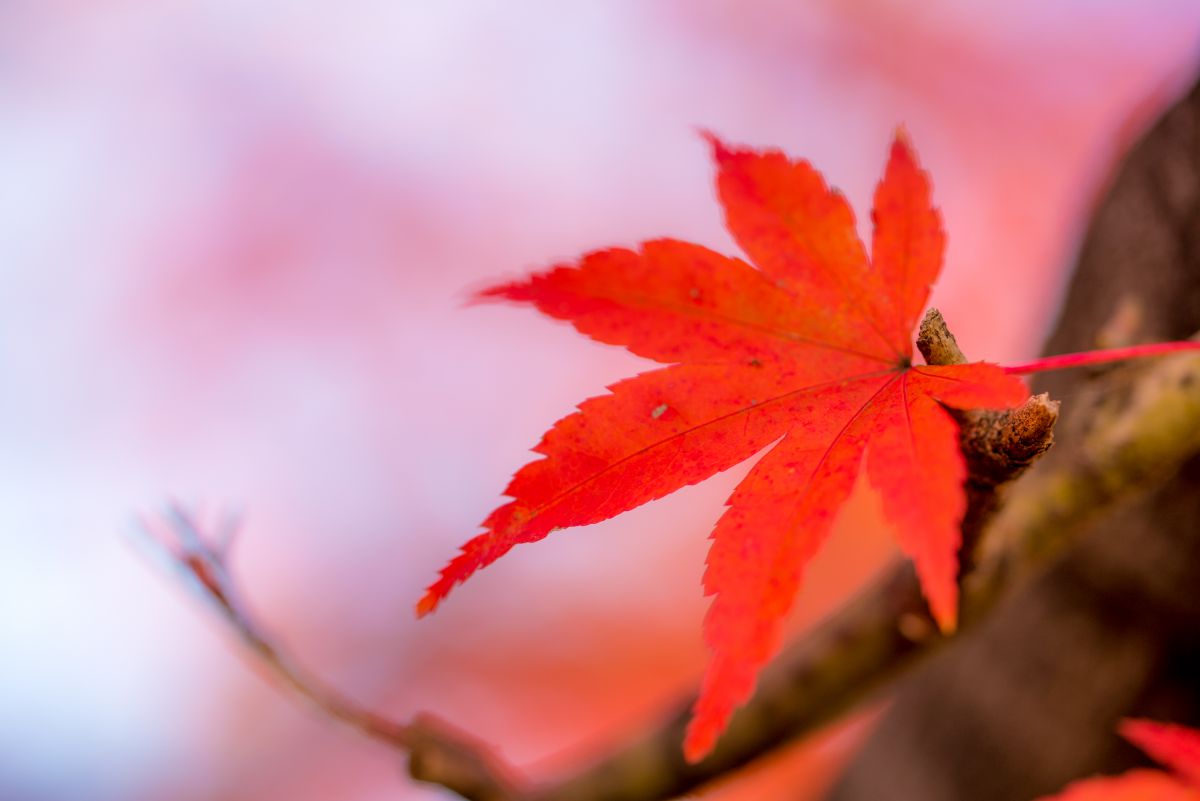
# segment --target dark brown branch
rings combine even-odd
[[[577,776],[532,794],[535,801],[643,801],[676,797],[766,754],[775,748],[834,719],[901,674],[944,641],[928,611],[912,567],[906,561],[791,646],[763,671],[755,696],[736,715],[711,756],[691,766],[682,759],[680,744],[693,701],[688,699],[665,725]],[[969,466],[968,509],[963,525],[964,554],[969,554],[993,509],[999,487],[1019,474],[1050,445],[1059,406],[1039,395],[1014,412],[998,414],[971,412],[959,416]],[[966,361],[939,313],[931,309],[921,326],[919,346],[930,364],[952,364]]]
[[[905,670],[913,659],[941,638],[928,613],[910,564],[898,565],[883,581],[860,595],[788,649],[763,671],[755,696],[736,715],[713,753],[699,764],[689,764],[682,759],[681,746],[693,699],[680,703],[678,712],[662,727],[578,775],[533,795],[536,801],[634,801],[677,797],[756,759],[805,732],[835,719],[893,676]]]
[[[697,766],[684,764],[679,749],[690,701],[664,726],[575,777],[551,786],[524,789],[484,746],[440,723],[421,718],[407,725],[393,724],[348,702],[299,670],[254,626],[235,603],[222,551],[204,546],[187,517],[177,513],[174,525],[192,533],[167,555],[218,608],[257,655],[287,684],[327,713],[396,748],[411,750],[411,774],[480,801],[639,801],[678,796],[755,758],[837,716],[941,645],[909,566],[901,565],[783,653],[762,675],[757,696],[739,713],[712,757]],[[1099,408],[1101,420],[1084,448],[1084,462],[1061,461],[1040,480],[1021,488],[987,532],[974,567],[965,565],[963,625],[976,622],[1015,578],[1080,536],[1086,522],[1181,465],[1200,450],[1200,404],[1190,386],[1200,386],[1200,359],[1149,366],[1129,391],[1115,410]],[[1098,325],[1079,309],[1124,310],[1106,335],[1132,328],[1148,340],[1178,338],[1180,324],[1196,328],[1194,278],[1161,279],[1165,267],[1192,272],[1199,247],[1195,147],[1200,86],[1192,98],[1161,125],[1135,156],[1097,219],[1083,260],[1085,265],[1110,261],[1127,266],[1110,272],[1122,280],[1083,276],[1072,291],[1067,317],[1079,321],[1072,330],[1091,337]],[[971,477],[964,540],[969,546],[995,508],[998,488],[1047,448],[1058,407],[1040,395],[1009,416],[970,413],[960,418]],[[920,346],[930,364],[966,361],[936,313],[923,323]],[[1062,351],[1088,347],[1088,341],[1066,342],[1060,333],[1050,349]],[[1152,232],[1150,237],[1129,234],[1137,225]],[[1176,503],[1156,517],[1164,520],[1182,504]],[[1075,416],[1091,418],[1096,410],[1087,409]],[[874,775],[895,774],[868,768]]]
[[[174,506],[167,517],[170,546],[157,539],[163,555],[189,579],[188,583],[210,601],[265,667],[283,683],[326,714],[395,749],[409,751],[409,773],[416,779],[444,786],[470,801],[644,801],[674,797],[742,766],[786,742],[840,716],[943,642],[929,613],[910,563],[903,562],[787,650],[764,671],[755,697],[737,713],[714,753],[696,766],[684,762],[680,746],[693,702],[689,698],[665,726],[580,774],[553,785],[528,788],[483,744],[432,717],[421,717],[407,725],[390,721],[350,701],[300,668],[258,628],[240,603],[227,567],[227,550],[208,545],[191,516]],[[970,553],[982,527],[995,508],[998,487],[1016,476],[1050,445],[1058,406],[1040,395],[1012,413],[956,412],[969,469],[968,508],[963,524],[964,554]],[[929,364],[952,364],[966,362],[940,314],[932,309],[922,323],[918,344]]]
[[[441,785],[472,801],[644,801],[674,797],[752,761],[776,747],[841,715],[943,641],[927,608],[911,565],[902,563],[787,650],[762,674],[756,696],[737,714],[711,757],[694,766],[682,759],[681,743],[693,700],[687,700],[665,726],[573,778],[545,787],[527,787],[482,744],[444,723],[425,716],[405,725],[393,722],[355,704],[301,669],[256,626],[238,598],[227,567],[227,551],[207,544],[194,520],[179,508],[171,508],[167,523],[174,545],[161,545],[161,552],[221,614],[248,647],[277,678],[324,713],[393,748],[410,752],[409,770],[414,779]],[[983,524],[993,510],[998,487],[1021,471],[1050,444],[1058,407],[1040,395],[1012,413],[957,413],[969,464],[968,509],[963,525],[964,553],[969,553]],[[965,362],[940,314],[932,309],[922,324],[919,345],[929,364],[948,364]]]
[[[969,578],[969,589],[975,594],[990,596],[1000,587],[1059,554],[1082,536],[1086,527],[1081,524],[1174,475],[1186,461],[1200,451],[1200,355],[1182,354],[1126,367],[1113,384],[1125,389],[1101,394],[1088,411],[1088,430],[1078,432],[1071,459],[1041,472],[998,513],[979,552],[979,569]]]
[[[1200,613],[1196,591],[1200,580],[1200,359],[1189,364],[1155,360],[1112,368],[1066,371],[1037,377],[1037,386],[1068,402],[1059,429],[1060,445],[1014,488],[984,540],[978,568],[965,589],[964,617],[971,617],[972,597],[1004,584],[1004,599],[969,634],[907,681],[829,796],[832,801],[950,801],[1009,801],[1043,796],[1086,774],[1121,772],[1133,756],[1112,734],[1117,719],[1132,715],[1200,723]],[[1180,339],[1200,329],[1200,82],[1196,82],[1103,176],[1055,328],[1043,350],[1048,354]]]

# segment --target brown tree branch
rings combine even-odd
[[[328,713],[397,748],[411,750],[410,768],[414,777],[444,785],[468,799],[491,801],[645,801],[677,796],[758,757],[829,720],[907,670],[942,643],[920,597],[911,569],[903,564],[789,648],[763,673],[756,696],[738,715],[712,757],[695,767],[684,763],[679,752],[689,700],[662,727],[570,779],[544,787],[525,787],[481,745],[445,725],[423,719],[402,725],[376,718],[299,671],[235,605],[222,550],[203,547],[198,535],[165,553],[226,617],[254,652],[288,684]],[[1142,366],[1136,381],[1113,382],[1096,406],[1072,415],[1086,422],[1085,444],[1033,481],[1015,486],[974,552],[965,547],[963,625],[971,627],[1025,574],[1083,535],[1090,523],[1137,493],[1147,491],[1200,451],[1200,358],[1180,355]],[[1140,338],[1170,339],[1195,328],[1194,256],[1200,249],[1196,155],[1200,86],[1135,151],[1092,227],[1082,260],[1085,266],[1113,262],[1127,267],[1075,282],[1065,317],[1076,325],[1062,328],[1050,348],[1058,352],[1086,347],[1098,328],[1088,309],[1117,309],[1105,337],[1132,328]],[[1042,396],[1011,417],[990,419],[976,413],[963,418],[964,451],[970,463],[969,512],[964,528],[968,543],[995,509],[998,485],[1044,450],[1057,408]],[[952,363],[962,358],[951,336],[932,321],[922,335],[927,362]],[[860,775],[881,775],[880,760],[873,760]],[[1185,504],[1175,503],[1162,516],[1178,513]],[[906,797],[933,798],[927,790]],[[871,790],[854,798],[881,797]],[[1061,331],[1078,334],[1068,343]]]
[[[156,545],[155,555],[184,576],[187,584],[216,609],[263,666],[285,685],[329,716],[397,750],[407,751],[412,778],[444,786],[470,801],[639,801],[674,797],[749,763],[775,748],[840,716],[944,643],[928,611],[911,566],[905,561],[790,647],[764,671],[755,697],[737,714],[712,756],[695,766],[683,761],[680,746],[693,702],[689,698],[665,725],[576,776],[544,787],[529,787],[485,745],[430,715],[405,724],[394,722],[350,701],[299,666],[254,621],[242,603],[228,567],[229,546],[207,541],[193,516],[172,505],[161,528],[147,525],[145,542]],[[1011,413],[962,412],[962,437],[971,467],[964,532],[964,558],[986,530],[977,558],[964,565],[964,626],[981,617],[1012,581],[1077,538],[1086,521],[1200,450],[1200,356],[1180,354],[1139,367],[1143,374],[1119,406],[1095,411],[1100,421],[1085,448],[1092,458],[1060,468],[1014,494],[992,523],[987,524],[1006,476],[1016,476],[1051,443],[1058,405],[1039,395]],[[939,343],[922,347],[931,363],[960,358],[940,316],[933,309],[921,328]]]
[[[284,686],[312,704],[320,712],[389,747],[409,753],[411,775],[419,780],[439,784],[471,801],[512,801],[522,798],[515,775],[500,763],[486,746],[433,717],[421,716],[406,725],[389,719],[350,700],[301,667],[256,624],[244,604],[227,565],[236,524],[230,520],[223,528],[224,536],[206,537],[196,519],[178,504],[170,504],[158,525],[143,520],[137,541],[154,560],[182,577],[184,584],[217,611],[263,668]]]
[[[980,569],[967,585],[965,617],[971,617],[971,598],[994,582],[1006,585],[1005,598],[963,639],[906,681],[829,796],[831,801],[954,801],[1018,801],[1056,792],[1075,777],[1124,770],[1135,756],[1112,735],[1120,716],[1146,716],[1194,723],[1200,720],[1200,609],[1200,454],[1196,449],[1197,367],[1157,360],[1105,370],[1075,370],[1038,376],[1037,385],[1067,403],[1059,428],[1060,445],[1016,486],[979,553]],[[1200,82],[1193,84],[1112,167],[1095,199],[1057,322],[1045,346],[1048,354],[1180,339],[1200,329]],[[1194,386],[1176,403],[1153,400],[1161,391],[1173,396],[1189,382]]]
[[[444,786],[470,801],[633,801],[673,797],[735,769],[795,737],[839,716],[941,642],[911,566],[905,561],[790,648],[763,673],[757,694],[735,717],[712,756],[695,766],[684,762],[680,746],[692,703],[690,698],[663,728],[575,777],[544,787],[528,787],[485,746],[441,721],[423,716],[405,725],[391,721],[353,703],[305,671],[253,623],[238,596],[227,566],[228,549],[207,543],[194,519],[177,506],[168,510],[166,535],[146,537],[159,546],[158,554],[186,577],[189,585],[213,605],[265,667],[283,683],[326,714],[391,747],[409,752],[409,773],[416,779]],[[1058,407],[1040,395],[1018,410],[1005,414],[957,413],[969,462],[968,510],[964,523],[964,552],[968,554],[993,506],[998,487],[1019,473],[1050,444]],[[920,346],[929,364],[965,362],[940,314],[932,309],[922,324]]]
[[[1031,569],[1055,557],[1087,531],[1087,523],[1124,500],[1134,497],[1174,475],[1186,460],[1200,452],[1200,356],[1185,353],[1122,367],[1113,384],[1123,386],[1125,391],[1100,394],[1088,412],[1089,426],[1079,433],[1072,459],[1036,476],[1008,501],[990,526],[977,556],[979,566],[967,579],[968,598],[989,598]]]
[[[661,727],[574,777],[532,793],[534,801],[646,801],[676,797],[742,766],[836,718],[903,673],[945,641],[929,613],[911,565],[906,560],[888,571],[885,576],[783,651],[761,674],[755,696],[737,713],[712,754],[697,765],[684,762],[680,746],[693,702],[691,697],[678,705],[678,711]],[[969,468],[968,507],[963,526],[964,555],[970,555],[1005,483],[1018,475],[1051,444],[1059,406],[1043,395],[1031,398],[1023,407],[1008,413],[967,412],[957,415]],[[929,364],[952,364],[966,362],[938,310],[932,308],[922,322],[918,344]]]
[[[712,757],[696,766],[687,765],[677,756],[690,702],[661,728],[584,773],[535,796],[540,801],[633,801],[672,798],[726,773],[831,720],[899,676],[944,643],[927,612],[910,565],[903,564],[791,646],[765,670],[756,695],[736,717]],[[1085,534],[1089,521],[1152,485],[1200,450],[1200,355],[1181,354],[1119,369],[1140,373],[1122,402],[1097,411],[1098,418],[1085,446],[1092,458],[1060,466],[1031,485],[1014,484],[995,518],[984,526],[977,553],[964,569],[963,627],[968,628],[985,616],[1011,585]],[[1002,422],[983,420],[983,432],[964,428],[964,439],[987,443],[982,452],[998,449],[1005,457],[995,460],[1018,473],[1048,442],[1058,405],[1037,395]],[[986,515],[987,493],[973,494],[970,514]],[[970,541],[984,519],[964,526],[964,541]],[[995,462],[986,457],[972,468],[973,481],[979,466]],[[996,475],[984,468],[987,484]]]

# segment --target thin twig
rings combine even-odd
[[[412,777],[444,786],[470,801],[516,801],[522,797],[515,776],[493,756],[488,747],[431,716],[421,716],[407,724],[396,722],[355,703],[302,668],[257,625],[241,600],[227,564],[238,526],[238,518],[229,516],[212,539],[206,538],[197,519],[179,504],[171,503],[160,521],[141,520],[134,541],[156,562],[182,577],[185,585],[218,612],[252,654],[282,684],[314,705],[320,712],[394,749],[408,752]]]
[[[678,796],[764,755],[778,746],[841,715],[944,641],[930,616],[911,565],[905,561],[788,649],[761,675],[758,693],[735,717],[713,754],[697,765],[684,761],[680,745],[693,702],[689,698],[665,725],[607,759],[561,782],[530,788],[482,744],[446,724],[424,715],[407,724],[395,723],[353,703],[300,668],[255,625],[239,599],[228,569],[228,546],[209,546],[195,520],[176,504],[167,511],[167,542],[154,537],[148,525],[146,539],[158,545],[159,556],[184,574],[190,586],[216,607],[251,650],[281,681],[329,715],[394,748],[410,752],[409,773],[416,779],[442,785],[470,801],[650,801]],[[963,554],[969,554],[982,526],[994,507],[998,487],[1025,469],[1050,444],[1058,406],[1040,395],[1016,411],[1002,414],[965,413],[958,416],[970,474]],[[921,348],[929,364],[965,362],[940,315],[933,309],[921,327]]]

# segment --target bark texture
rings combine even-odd
[[[1038,575],[1031,577],[989,616],[903,682],[889,712],[829,795],[830,801],[958,801],[1023,801],[1058,790],[1080,775],[1120,770],[1142,759],[1112,735],[1118,718],[1131,714],[1200,724],[1200,459],[1194,458],[1151,479],[1152,489],[1129,492],[1120,505],[1089,522],[1087,536]],[[1200,330],[1200,87],[1199,83],[1148,132],[1125,159],[1091,221],[1057,327],[1046,344],[1048,354],[1187,337]],[[1025,482],[1084,457],[1089,430],[1128,402],[1143,367],[1133,365],[1094,371],[1077,370],[1043,376],[1034,387],[1063,402],[1056,447],[1034,467]]]

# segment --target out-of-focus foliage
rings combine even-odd
[[[879,151],[899,121],[919,140],[952,236],[939,301],[968,355],[1007,360],[1029,355],[1047,323],[1077,226],[1113,155],[1193,68],[1200,9],[1182,0],[994,4],[766,1],[519,3],[285,3],[14,0],[0,6],[0,500],[0,798],[43,799],[437,798],[400,780],[394,757],[314,718],[250,673],[206,614],[141,564],[119,537],[134,512],[166,496],[245,507],[247,520],[236,566],[262,619],[333,681],[398,716],[428,708],[500,745],[513,760],[547,773],[644,725],[671,692],[694,683],[702,667],[702,535],[743,472],[737,470],[602,527],[570,533],[488,574],[432,627],[409,622],[409,602],[446,551],[496,502],[495,476],[512,473],[540,429],[589,391],[634,369],[633,358],[565,338],[547,338],[541,323],[493,310],[461,310],[466,291],[487,277],[524,272],[597,246],[669,234],[727,251],[695,125],[806,154],[836,177],[854,206],[866,207],[876,171],[860,154]],[[795,625],[802,626],[852,589],[887,554],[874,498],[860,496],[838,523],[869,538],[825,552],[815,565]],[[854,723],[786,763],[718,790],[731,797],[806,777],[815,792],[853,741]],[[984,277],[1000,270],[1009,278],[1002,291]]]

